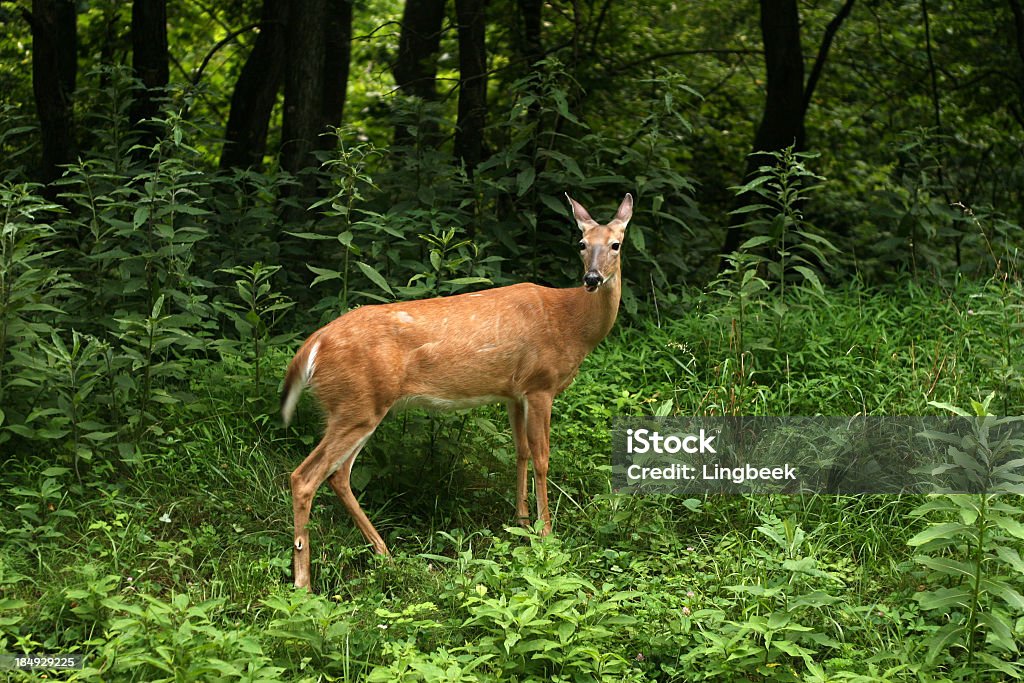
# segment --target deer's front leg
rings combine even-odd
[[[537,506],[537,518],[544,520],[543,534],[548,535],[551,530],[551,523],[547,491],[547,478],[549,458],[549,440],[551,411],[553,397],[549,394],[533,394],[527,398],[527,430],[530,453],[532,458]]]
[[[508,408],[513,439],[517,455],[517,475],[516,506],[517,522],[523,526],[528,526],[530,521],[527,499],[527,470],[530,457],[530,449],[527,431],[526,410],[526,401],[522,399],[514,399],[508,403]]]

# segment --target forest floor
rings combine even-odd
[[[1006,680],[1022,675],[1015,648],[1024,646],[1024,602],[1016,604],[1024,577],[1019,497],[951,496],[932,499],[911,495],[628,496],[612,491],[610,426],[616,415],[936,415],[948,412],[934,402],[967,409],[995,391],[989,410],[998,415],[1022,414],[1022,292],[1018,286],[995,281],[982,285],[897,284],[870,292],[850,286],[818,295],[802,288],[782,297],[735,302],[681,293],[670,307],[640,317],[623,316],[609,338],[588,358],[575,382],[554,404],[550,482],[554,534],[546,539],[514,526],[515,453],[503,410],[496,407],[443,416],[412,412],[388,418],[361,454],[352,479],[362,504],[395,555],[387,560],[373,555],[327,486],[313,502],[311,545],[314,595],[290,588],[292,524],[288,475],[315,444],[321,426],[313,400],[304,399],[290,429],[280,426],[272,378],[255,383],[250,363],[197,361],[188,368],[190,401],[166,406],[158,448],[118,463],[75,464],[26,453],[0,475],[5,500],[0,507],[0,652],[84,655],[84,669],[47,676],[91,681],[286,680],[474,681],[585,680],[671,681]],[[291,350],[271,349],[263,368],[283,369]]]

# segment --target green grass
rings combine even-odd
[[[916,497],[759,496],[694,499],[618,496],[610,490],[610,423],[613,416],[651,414],[667,401],[678,415],[914,415],[940,412],[929,401],[965,405],[994,391],[999,414],[1021,414],[1019,288],[961,283],[950,290],[904,282],[879,293],[839,288],[822,300],[802,289],[791,293],[784,316],[766,312],[746,320],[741,349],[727,308],[712,298],[680,293],[651,318],[623,319],[554,406],[550,476],[555,535],[546,539],[512,528],[515,453],[502,409],[436,417],[413,412],[388,419],[367,446],[352,475],[364,507],[396,555],[391,561],[373,556],[327,486],[318,493],[312,512],[313,596],[290,589],[292,527],[288,476],[318,439],[319,421],[313,401],[305,400],[291,429],[267,415],[277,404],[271,382],[255,396],[248,364],[193,362],[189,375],[194,401],[168,406],[159,421],[165,433],[129,465],[91,461],[78,479],[69,461],[21,452],[3,472],[4,502],[0,510],[0,652],[85,653],[87,669],[71,678],[90,680],[691,680],[1004,680],[1005,673],[980,665],[965,674],[961,649],[933,652],[929,642],[945,618],[923,611],[913,596],[933,584],[907,543],[926,523],[909,513],[923,501]],[[1007,611],[1017,645],[1024,645],[1024,621]],[[276,348],[263,362],[283,369],[289,351]]]

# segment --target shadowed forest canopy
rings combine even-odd
[[[717,255],[773,228],[751,221],[757,194],[737,189],[773,158],[750,153],[787,148],[818,155],[807,166],[828,181],[798,204],[802,225],[836,249],[827,259],[809,259],[820,274],[841,279],[856,269],[868,280],[883,280],[896,271],[984,271],[998,255],[989,248],[1008,225],[1020,225],[1024,127],[1024,19],[1019,0],[992,2],[763,0],[759,3],[458,0],[232,0],[228,2],[0,1],[0,150],[5,180],[49,183],[42,193],[75,214],[73,194],[97,164],[121,175],[123,187],[172,161],[187,172],[192,220],[211,244],[225,245],[245,260],[274,261],[296,285],[348,252],[394,281],[413,276],[389,250],[415,231],[456,231],[494,258],[486,272],[500,282],[527,277],[564,284],[575,269],[547,256],[572,243],[561,195],[567,190],[609,206],[627,190],[639,199],[629,303],[649,297],[644,291],[680,282],[706,282],[720,265]],[[294,233],[334,235],[348,231],[352,240],[327,249]],[[379,295],[387,293],[356,271],[355,278]]]
[[[1024,465],[1019,442],[995,437],[1024,416],[1024,238],[1024,0],[0,0],[0,670],[18,655],[81,655],[84,668],[48,676],[75,681],[779,681],[1004,681],[1024,679]],[[863,453],[829,433],[836,459],[795,427],[781,455],[826,457],[827,488],[772,494],[631,495],[614,483],[617,417],[982,415],[971,433],[919,432],[945,460],[930,469],[967,492],[925,496],[893,474],[909,461],[901,443]],[[329,338],[359,338],[299,361],[313,392],[285,394],[291,425],[279,419],[282,372],[306,336],[347,311],[385,301],[402,304],[357,312]],[[441,416],[413,410],[382,418],[400,384],[452,405],[487,390],[512,404]],[[567,288],[581,285],[580,226],[604,290],[551,292],[525,286],[465,299],[405,303],[524,282]],[[527,455],[550,504],[552,535],[524,527]],[[633,215],[623,236],[572,220],[566,192],[604,224],[631,193]],[[347,325],[402,308],[436,311],[389,338],[386,325]],[[395,556],[376,559],[345,511],[363,508]],[[893,486],[899,495],[842,495],[849,473]],[[493,349],[471,326],[511,342],[474,365],[465,359]],[[310,393],[345,397],[321,422]],[[320,595],[292,589],[299,567]],[[578,369],[582,345],[608,329]],[[37,680],[38,671],[10,671],[11,680]]]

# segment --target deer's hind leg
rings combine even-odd
[[[383,555],[390,554],[384,541],[360,506],[350,487],[350,477],[355,459],[368,439],[372,435],[372,431],[359,441],[353,451],[344,462],[328,479],[328,483],[347,510],[366,540],[372,545],[376,553]]]
[[[354,458],[380,422],[380,418],[343,424],[338,419],[329,422],[325,435],[307,458],[292,472],[290,481],[293,500],[294,530],[293,561],[294,583],[296,587],[310,588],[310,558],[308,524],[312,502],[316,491],[325,480],[340,472],[345,472],[344,479],[346,490],[348,477]],[[350,502],[335,488],[359,527],[379,552],[386,551],[386,547],[356,502],[349,489]],[[367,534],[366,526],[374,534],[380,546]]]

